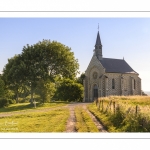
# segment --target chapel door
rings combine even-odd
[[[94,85],[93,92],[93,98],[96,99],[98,98],[98,89],[97,85]]]

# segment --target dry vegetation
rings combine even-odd
[[[107,127],[108,131],[113,132],[149,132],[150,130],[150,97],[148,96],[109,96],[111,97],[107,97],[101,98],[93,104],[89,105],[89,107],[88,107],[93,114],[100,120],[101,120],[106,127]]]

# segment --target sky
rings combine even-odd
[[[104,58],[109,58],[124,59],[135,71],[139,73],[139,76],[142,80],[142,91],[150,91],[150,55],[150,18],[133,18],[129,17],[125,18],[105,17],[98,18],[94,17],[90,18],[85,17],[85,18],[76,17],[68,18],[69,17],[54,18],[50,17],[46,18],[28,18],[30,17],[22,18],[14,18],[16,17],[10,18],[1,17],[0,20],[0,73],[2,73],[3,68],[7,63],[8,58],[12,57],[16,54],[21,54],[23,47],[27,44],[31,45],[43,40],[44,39],[48,39],[60,42],[65,45],[71,47],[71,51],[74,52],[75,57],[78,61],[80,66],[79,70],[81,73],[85,71],[92,57],[97,34],[98,30],[98,23],[99,25],[99,31],[101,40],[103,47],[102,52]]]

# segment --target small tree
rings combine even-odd
[[[60,84],[60,85],[57,90],[58,98],[62,100],[71,101],[82,101],[83,97],[83,85],[81,85],[81,84],[69,79],[64,79]]]

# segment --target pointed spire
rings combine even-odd
[[[100,34],[99,36],[99,32],[98,30],[96,42],[95,46],[98,45],[103,45],[101,43]]]
[[[98,26],[98,31],[95,45],[95,51],[94,49],[95,54],[99,60],[102,60],[102,46],[99,32],[99,23]]]

